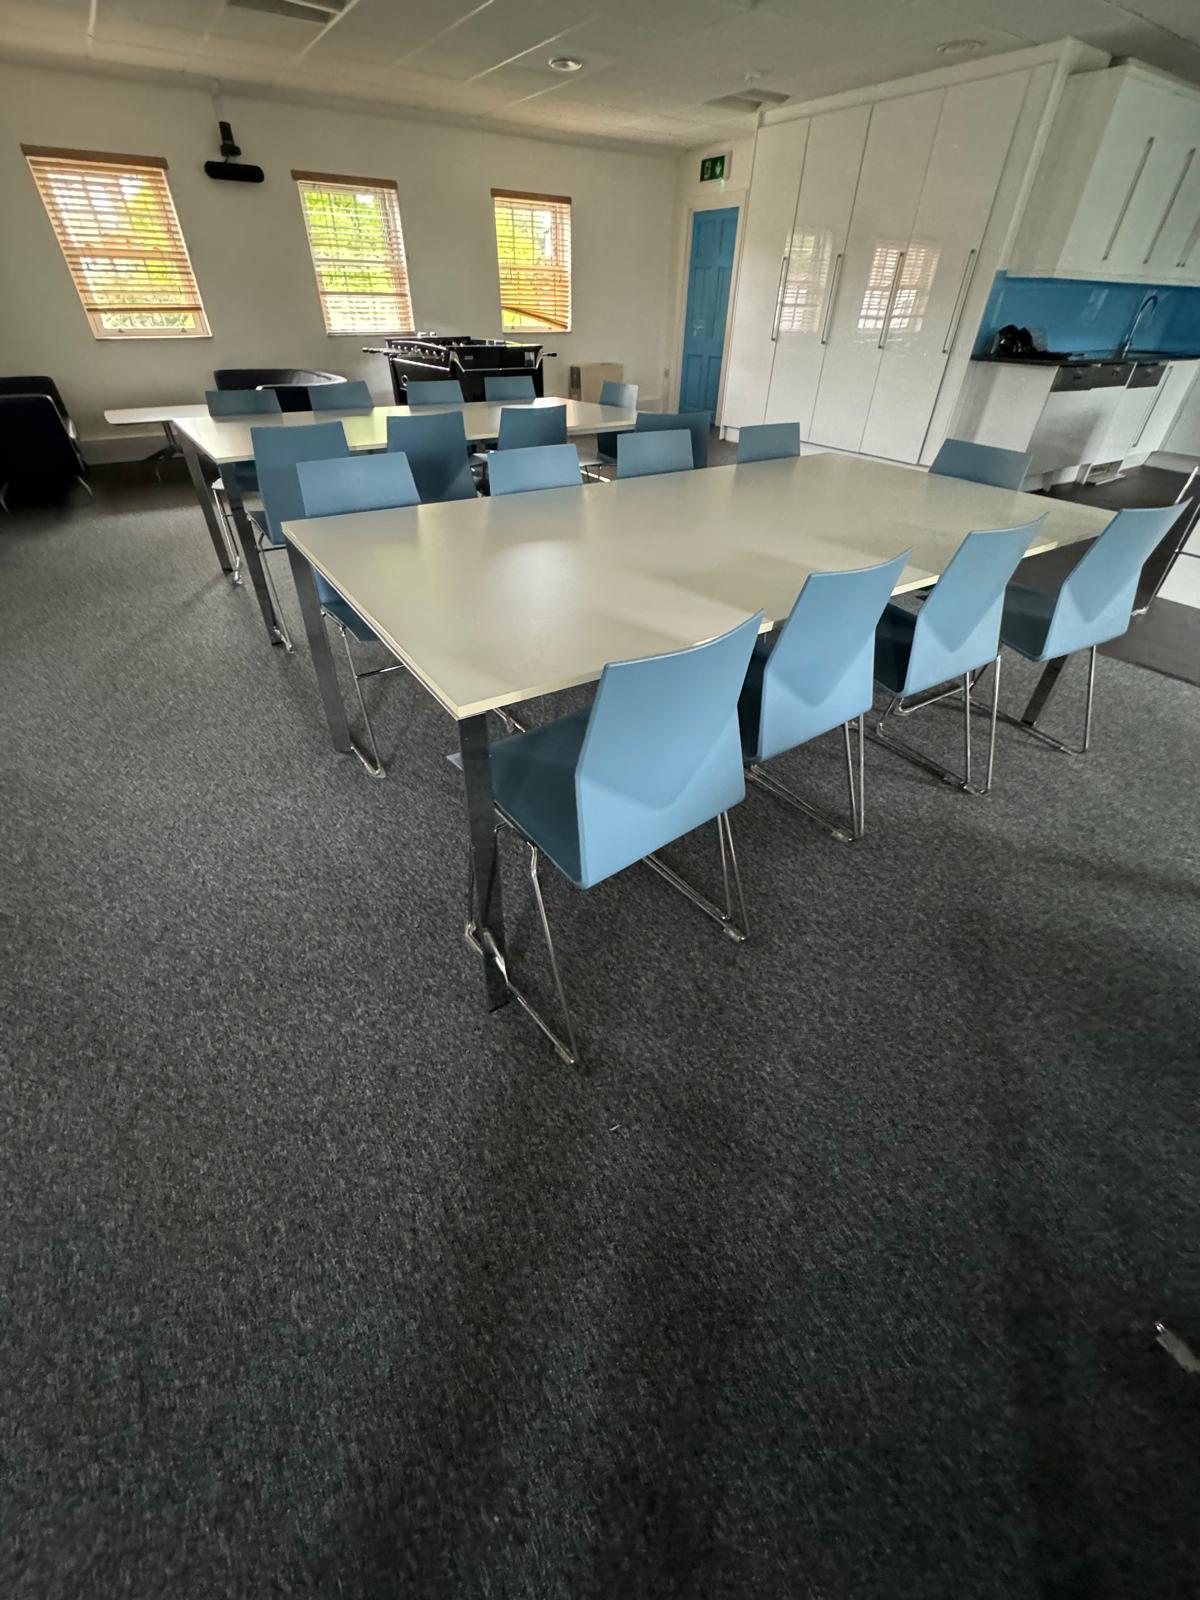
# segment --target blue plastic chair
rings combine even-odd
[[[948,437],[943,443],[929,469],[930,473],[1002,488],[1019,490],[1030,467],[1031,455],[1026,453]]]
[[[406,386],[406,402],[411,407],[450,404],[461,405],[465,402],[459,380],[448,379],[440,380],[410,380]]]
[[[487,458],[489,484],[492,496],[539,490],[580,486],[582,479],[577,451],[569,444],[551,445],[489,452]]]
[[[1060,750],[1081,755],[1090,749],[1097,648],[1128,631],[1142,566],[1184,511],[1177,505],[1120,511],[1052,594],[1017,584],[1008,585],[1000,626],[1000,641],[1029,661],[1051,663],[1021,719],[1004,716],[1004,720]],[[1083,649],[1089,652],[1083,743],[1075,750],[1035,726],[1055,685],[1068,656]]]
[[[708,412],[685,413],[642,412],[637,415],[636,432],[686,429],[691,433],[693,444],[693,465],[699,469],[708,465],[708,445],[712,422],[712,414]]]
[[[885,608],[876,632],[875,678],[892,696],[872,735],[892,751],[972,793],[987,793],[992,785],[1000,671],[999,631],[1006,586],[1045,517],[1012,528],[969,533],[955,552],[927,599],[915,613],[891,603]],[[886,718],[894,713],[902,716],[921,709],[921,705],[904,708],[903,699],[962,678],[965,778],[894,738],[886,728]],[[990,665],[994,673],[987,778],[982,791],[972,787],[971,694],[974,678]],[[960,693],[955,689],[924,699],[923,705]]]
[[[281,548],[285,543],[281,529],[282,521],[302,518],[305,514],[296,467],[302,461],[324,460],[349,456],[349,450],[342,423],[331,421],[319,423],[271,428],[254,427],[250,431],[262,502],[262,512],[255,514],[255,519],[270,545]]]
[[[567,443],[566,409],[565,405],[525,408],[506,408],[501,411],[497,448],[501,450],[563,444]]]
[[[533,378],[527,374],[497,375],[484,375],[484,397],[486,402],[500,402],[534,400],[536,396]]]
[[[875,628],[911,553],[907,551],[888,561],[862,570],[810,573],[784,624],[771,639],[760,639],[754,649],[739,705],[743,751],[751,781],[808,815],[844,843],[862,836],[865,826],[864,718],[874,701]],[[851,810],[850,833],[765,771],[760,764],[842,726]],[[858,774],[856,783],[850,723],[858,724]]]
[[[400,452],[385,452],[299,462],[296,470],[305,517],[322,517],[418,505],[419,497],[407,458]],[[352,637],[362,643],[379,643],[377,634],[315,569],[313,574],[323,616],[335,622],[342,640],[377,775],[383,772],[373,728],[361,689],[362,681],[399,670],[401,663],[359,671],[350,641]]]
[[[621,479],[693,469],[693,439],[689,431],[681,429],[648,433],[624,433],[617,436],[617,477]]]
[[[281,413],[281,408],[277,392],[273,389],[243,389],[231,390],[213,389],[205,392],[205,402],[211,418],[222,419]]]
[[[620,407],[636,411],[639,393],[639,385],[606,379],[602,384],[599,399],[600,404]],[[580,460],[584,470],[597,470],[602,466],[616,464],[618,433],[607,432],[596,435],[596,456]]]
[[[449,411],[420,416],[390,416],[387,420],[387,451],[406,454],[422,503],[428,503],[473,498],[477,492],[467,453],[467,446],[462,411]]]
[[[801,452],[800,426],[798,422],[778,422],[744,426],[739,431],[737,454],[738,463],[754,462],[798,457]]]
[[[569,1039],[566,1045],[515,990],[568,1063],[579,1056],[558,966],[539,881],[539,859],[544,854],[572,884],[585,891],[642,859],[738,941],[745,937],[745,912],[728,814],[745,793],[737,710],[738,696],[761,621],[761,612],[707,643],[663,655],[605,665],[591,708],[496,743],[490,749],[491,780],[497,810],[528,845],[530,879]],[[713,819],[717,821],[725,883],[725,908],[713,903],[659,859],[656,851]]]
[[[374,409],[375,402],[366,383],[360,379],[334,384],[309,385],[307,392],[310,410],[314,412],[348,412]]]

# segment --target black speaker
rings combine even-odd
[[[205,163],[204,170],[209,177],[218,180],[246,183],[263,183],[265,175],[263,169],[258,166],[227,161],[216,161],[210,160]]]

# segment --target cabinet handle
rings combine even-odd
[[[974,268],[978,253],[978,246],[969,252],[945,340],[942,349],[943,353],[949,352],[956,338],[973,277]]]
[[[907,252],[903,249],[899,254],[895,272],[890,289],[882,328],[877,347],[882,350],[886,345]]]
[[[1155,140],[1153,136],[1147,140],[1141,157],[1117,217],[1101,259],[1107,261],[1113,248],[1151,153]]]
[[[820,343],[824,345],[828,344],[831,323],[836,299],[840,285],[840,279],[843,260],[843,253],[839,252],[836,256],[830,284],[825,317],[822,326],[820,338]]]
[[[1200,215],[1199,215],[1185,244],[1179,260],[1176,264],[1177,268],[1184,268],[1188,265],[1190,256],[1200,237]]]
[[[771,341],[775,342],[778,337],[787,271],[790,263],[790,247],[784,254],[781,265],[776,304],[773,318],[771,334]]]
[[[1177,180],[1171,192],[1170,197],[1152,237],[1147,251],[1143,259],[1143,265],[1148,264],[1180,193],[1196,154],[1196,147],[1192,147],[1187,153]]]

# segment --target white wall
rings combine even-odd
[[[558,358],[547,363],[546,392],[565,392],[568,362],[620,361],[649,404],[659,400],[675,316],[677,153],[631,154],[432,123],[223,94],[220,113],[232,122],[244,159],[267,169],[262,187],[215,183],[203,175],[203,162],[216,156],[216,116],[209,95],[194,88],[0,63],[0,362],[0,372],[47,372],[56,378],[85,440],[112,436],[101,415],[106,407],[199,400],[216,366],[301,364],[366,378],[379,399],[392,399],[384,359],[361,353],[368,336],[329,336],[323,326],[292,168],[397,180],[416,322],[422,328],[492,337],[501,333],[491,187],[571,195],[573,203],[573,331],[544,341]],[[99,341],[92,336],[20,149],[21,143],[163,156],[213,334],[211,339]],[[143,440],[126,453],[145,453]]]

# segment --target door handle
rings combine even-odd
[[[969,252],[942,350],[944,354],[949,352],[957,336],[973,277],[975,264],[978,256],[978,246]]]
[[[1152,135],[1147,140],[1141,157],[1113,227],[1101,259],[1107,261],[1113,248],[1151,153],[1155,140]]]
[[[790,262],[790,245],[782,259],[770,340],[774,343],[778,337],[783,300],[786,275]]]
[[[825,316],[820,337],[820,342],[823,346],[828,343],[830,330],[836,299],[840,285],[840,281],[843,258],[843,253],[839,252],[836,257],[832,274]]]
[[[899,288],[907,251],[902,249],[898,254],[897,264],[890,289],[878,346],[881,350],[885,348]]]
[[[1153,234],[1142,264],[1148,264],[1180,193],[1196,154],[1196,147],[1192,147],[1186,155],[1180,172],[1158,224]]]

